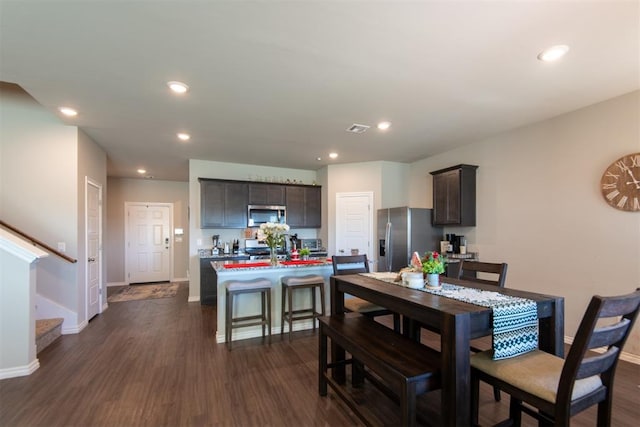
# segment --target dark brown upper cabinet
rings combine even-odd
[[[201,228],[245,228],[247,224],[248,186],[247,182],[200,179],[201,193]]]
[[[274,205],[281,206],[285,205],[285,185],[249,183],[249,204],[260,205]]]
[[[476,226],[476,170],[479,166],[471,165],[461,164],[452,167],[430,172],[433,177],[433,224],[443,226]]]
[[[287,224],[293,228],[321,228],[321,187],[317,186],[301,186],[291,185],[286,187],[286,192]]]

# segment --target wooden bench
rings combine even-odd
[[[402,335],[367,317],[355,313],[320,317],[319,352],[319,395],[327,396],[327,383],[367,426],[377,424],[369,412],[355,401],[345,387],[337,382],[328,371],[340,365],[349,364],[355,359],[380,378],[385,392],[391,391],[400,405],[402,426],[413,426],[416,422],[416,396],[441,387],[441,360],[440,353]],[[327,361],[328,343],[327,337],[351,355],[353,359]],[[352,365],[352,377],[357,377],[356,364]]]

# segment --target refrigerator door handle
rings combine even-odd
[[[387,222],[385,232],[385,243],[386,265],[387,263],[385,272],[386,271],[391,271],[392,261],[392,246],[390,241],[391,235],[391,226],[392,226],[391,222]]]

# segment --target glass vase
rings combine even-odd
[[[278,263],[277,253],[277,249],[275,247],[271,247],[270,250],[270,263],[272,266],[276,266]]]

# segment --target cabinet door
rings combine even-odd
[[[209,228],[222,227],[224,226],[225,212],[225,205],[224,201],[225,195],[225,184],[221,182],[211,181],[200,181],[201,191],[201,228]]]
[[[434,205],[434,224],[439,225],[460,224],[460,169],[439,173],[433,177]]]
[[[305,190],[305,223],[306,227],[311,228],[321,228],[321,188],[317,187],[306,187]]]
[[[471,165],[459,165],[454,167],[432,172],[433,178],[433,225],[448,225],[475,226],[476,195],[475,186],[476,181],[475,177],[477,166]]]
[[[224,221],[224,228],[243,228],[247,227],[248,184],[244,183],[225,183],[225,198]]]
[[[276,205],[280,206],[285,205],[285,187],[281,185],[263,184],[249,184],[249,204],[262,205]]]
[[[290,186],[286,188],[286,213],[287,217],[286,222],[291,227],[301,228],[305,226],[305,188],[303,187]]]

